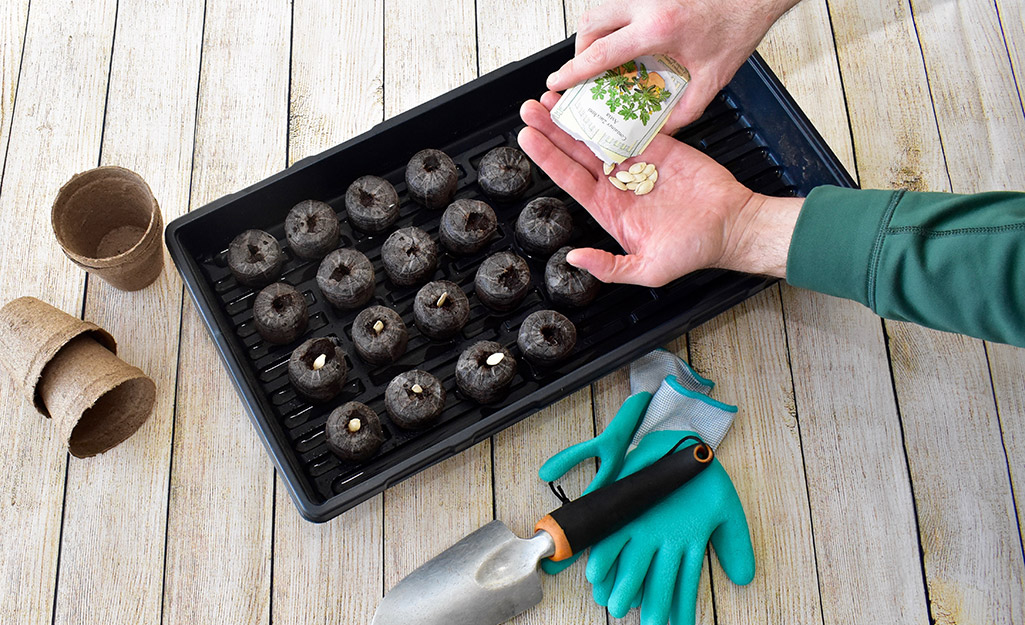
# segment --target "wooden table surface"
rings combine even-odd
[[[138,293],[120,293],[74,267],[60,252],[50,230],[49,209],[57,190],[72,174],[102,164],[119,164],[141,173],[153,188],[166,221],[280,170],[475,77],[558,41],[574,31],[585,0],[335,0],[93,0],[5,0],[0,7],[0,302],[30,294],[107,328],[119,339],[122,357],[148,372],[159,386],[155,413],[134,437],[101,457],[71,459],[53,428],[21,399],[5,375],[0,385],[0,624],[368,623],[383,591],[450,543],[497,516],[522,535],[555,502],[534,476],[542,461],[563,446],[599,432],[629,391],[625,370],[612,375],[321,526],[301,520],[257,438],[194,307],[170,262],[157,283]],[[706,561],[699,601],[699,623],[1025,623],[1022,525],[1025,515],[1025,351],[879,319],[860,305],[783,286],[771,288],[668,345],[719,384],[713,395],[742,409],[720,453],[747,511],[759,566],[753,583],[741,589],[728,582],[713,555]],[[806,0],[774,28],[760,50],[861,185],[962,192],[1025,188],[1025,127],[1020,86],[1025,85],[1025,11],[1020,0]],[[579,566],[546,581],[544,603],[516,619],[523,623],[606,623]],[[566,489],[578,493],[588,479],[583,469],[571,475]]]

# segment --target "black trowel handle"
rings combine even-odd
[[[655,505],[710,465],[713,458],[713,450],[703,442],[669,454],[647,467],[568,503],[553,511],[536,524],[535,531],[542,530],[551,535],[557,546],[552,561],[559,561],[593,545],[622,527]]]

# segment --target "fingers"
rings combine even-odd
[[[642,587],[650,565],[655,554],[655,549],[646,543],[642,545],[639,541],[631,541],[624,548],[617,561],[618,569],[613,589],[608,599],[607,606],[611,615],[617,618],[623,618],[630,609],[633,600]]]
[[[604,579],[612,568],[629,538],[628,532],[620,530],[591,547],[585,572],[586,579],[593,584]]]
[[[726,521],[716,528],[711,537],[711,543],[722,568],[731,581],[738,585],[745,585],[751,582],[755,573],[755,559],[748,525],[738,497],[734,494],[730,499],[737,500],[727,502],[728,510]]]
[[[559,452],[547,460],[539,469],[538,474],[540,479],[546,482],[552,482],[560,478],[576,465],[587,459],[599,455],[594,438],[571,446]]]
[[[527,126],[520,131],[518,138],[519,145],[529,157],[550,176],[554,183],[572,196],[582,205],[590,205],[595,187],[596,179],[587,169],[553,144],[551,140],[535,127]]]
[[[583,167],[597,180],[603,174],[602,163],[584,143],[576,140],[555,124],[551,117],[550,111],[561,97],[553,92],[548,92],[541,97],[542,104],[539,106],[537,101],[525,101],[521,107],[520,112],[521,119],[528,125],[538,130],[543,134],[560,150]]]
[[[696,618],[696,602],[704,556],[703,550],[695,547],[689,550],[684,557],[676,582],[676,589],[672,603],[672,625],[694,625]]]
[[[645,286],[660,286],[668,282],[652,274],[648,263],[644,257],[632,254],[626,255],[614,255],[608,252],[592,248],[578,248],[569,252],[567,256],[567,262],[574,266],[585,269],[602,282],[611,283],[624,283]]]
[[[720,89],[714,83],[695,77],[687,86],[681,99],[671,114],[661,132],[665,134],[673,134],[679,129],[697,120],[718,93]]]
[[[630,4],[621,0],[614,0],[605,3],[598,7],[583,14],[578,23],[575,45],[575,55],[578,55],[597,39],[606,35],[630,23],[632,16]]]
[[[614,68],[648,52],[639,46],[648,41],[637,32],[637,26],[630,24],[595,40],[584,50],[547,78],[547,88],[554,90],[563,90],[605,71]]]
[[[668,620],[678,573],[681,565],[681,554],[672,552],[666,548],[657,552],[652,562],[644,587],[644,594],[641,609],[641,625],[665,625]]]

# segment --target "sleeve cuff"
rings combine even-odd
[[[876,253],[882,239],[883,231],[903,193],[899,191],[849,189],[832,186],[823,186],[813,189],[804,202],[795,227],[788,254],[786,280],[792,285],[836,296],[858,301],[870,307],[870,285],[874,274]]]

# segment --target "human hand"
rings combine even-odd
[[[744,585],[752,580],[755,570],[754,555],[747,522],[741,503],[730,478],[717,459],[713,459],[712,464],[672,494],[623,528],[591,547],[586,568],[586,578],[592,583],[595,602],[608,608],[612,617],[621,618],[633,607],[640,605],[640,625],[664,625],[668,620],[674,625],[694,625],[697,593],[706,546],[710,541],[726,574],[735,584]],[[627,455],[618,479],[635,472],[660,459],[691,432],[658,431],[647,435],[636,448]]]
[[[697,119],[715,96],[729,81],[754,50],[772,24],[799,0],[611,0],[583,15],[578,25],[574,57],[548,78],[548,89],[563,90],[642,55],[651,54],[666,54],[687,68],[691,75],[691,81],[663,129],[669,133]]]
[[[643,196],[621,191],[608,182],[598,158],[582,143],[575,140],[554,124],[549,112],[561,96],[549,91],[539,101],[525,101],[519,114],[527,125],[519,134],[520,148],[560,186],[582,205],[628,254],[616,255],[587,247],[571,251],[566,261],[590,271],[598,280],[658,287],[700,268],[715,267],[784,277],[790,240],[803,199],[796,198],[772,198],[752,192],[741,184],[722,166],[693,148],[665,135],[656,136],[642,155],[644,161],[657,163],[660,178],[653,191]]]

